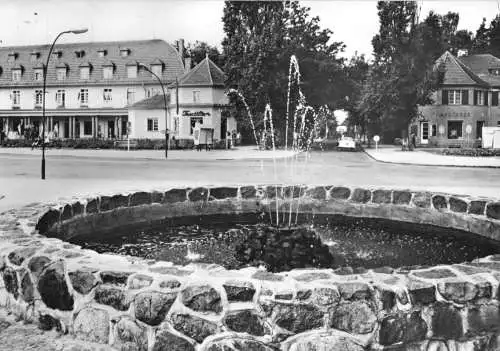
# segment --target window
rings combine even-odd
[[[199,102],[200,100],[200,91],[193,91],[193,102]]]
[[[160,89],[150,88],[149,87],[146,91],[146,97],[149,98],[153,96],[158,95],[160,93]]]
[[[67,72],[66,68],[57,68],[57,80],[61,81],[66,79],[66,76]]]
[[[158,118],[148,118],[147,121],[147,131],[158,131]]]
[[[437,126],[438,125],[434,124],[432,126],[431,132],[431,136],[435,137],[436,135],[437,137]]]
[[[476,139],[482,138],[482,128],[484,125],[484,121],[477,121],[476,124]]]
[[[137,78],[137,66],[135,65],[130,65],[128,66],[127,67],[127,77],[130,78]]]
[[[76,52],[75,50],[75,55],[77,58],[81,58],[85,56],[85,51],[83,50],[77,50]]]
[[[56,102],[58,107],[64,107],[65,105],[65,90],[57,90],[56,95]]]
[[[108,88],[105,88],[103,92],[103,98],[104,102],[111,102],[112,100],[112,89]]]
[[[79,97],[80,105],[88,106],[88,89],[81,89],[79,93]]]
[[[461,90],[449,90],[448,93],[448,103],[451,105],[460,105],[462,102],[461,98],[462,96]]]
[[[43,101],[42,99],[43,93],[43,91],[41,90],[35,90],[35,105],[38,106],[42,105]]]
[[[102,57],[106,56],[107,52],[105,49],[99,49],[98,52],[98,56],[101,57]]]
[[[124,49],[120,49],[120,56],[123,57],[127,57],[129,54],[130,50],[126,48],[122,48]]]
[[[162,73],[162,65],[156,64],[151,66],[151,71],[158,76],[161,77]],[[154,74],[152,77],[153,78],[155,78]]]
[[[135,90],[130,88],[128,89],[127,90],[127,104],[130,105],[134,103],[135,101]]]
[[[448,139],[455,139],[462,138],[462,133],[463,121],[448,121]]]
[[[113,77],[113,67],[111,66],[105,66],[107,67],[103,67],[103,78],[106,79],[112,79]]]
[[[20,104],[20,91],[18,90],[14,90],[11,95],[12,105],[17,106],[21,105]]]
[[[190,135],[194,134],[193,133],[194,127],[195,127],[197,123],[203,124],[203,117],[191,117],[190,122]]]
[[[20,81],[21,79],[22,71],[19,69],[16,69],[12,70],[12,80],[15,81]]]
[[[90,67],[81,67],[80,70],[80,79],[83,80],[88,80],[90,77]]]
[[[476,91],[476,105],[484,105],[485,99],[485,95],[484,91]]]
[[[43,69],[35,69],[34,72],[34,80],[37,81],[42,81],[43,79]]]
[[[84,135],[92,135],[92,121],[84,121]]]

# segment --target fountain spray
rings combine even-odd
[[[257,137],[254,123],[252,115],[249,107],[243,95],[238,90],[234,89],[229,89],[229,90],[227,94],[235,93],[240,98],[244,105],[248,115],[253,133],[255,141],[257,146],[259,146],[258,138]]]

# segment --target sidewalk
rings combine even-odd
[[[294,155],[293,151],[278,150],[274,152],[271,150],[258,150],[256,146],[242,146],[225,150],[198,151],[194,150],[168,150],[168,159],[177,160],[231,160],[254,159],[268,159],[289,157]],[[100,158],[138,159],[165,160],[165,150],[133,150],[95,149],[64,149],[46,148],[46,157],[50,157],[54,156],[65,157]],[[21,148],[0,148],[0,155],[16,155],[37,156],[41,156],[41,149]]]
[[[416,150],[411,152],[407,151],[401,151],[401,147],[389,147],[385,146],[377,150],[373,149],[365,149],[365,152],[372,158],[379,162],[390,163],[414,165],[431,166],[467,167],[500,168],[500,157],[478,157],[458,156],[440,155],[420,150]]]

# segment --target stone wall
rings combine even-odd
[[[354,271],[348,267],[337,269],[300,269],[274,274],[253,267],[231,272],[215,265],[191,264],[183,267],[131,257],[95,253],[60,240],[97,230],[106,231],[119,226],[194,214],[262,212],[277,208],[287,210],[300,204],[301,212],[343,214],[354,216],[376,217],[453,227],[500,240],[500,203],[495,200],[401,190],[369,189],[329,186],[303,187],[245,186],[239,187],[177,189],[76,199],[55,204],[31,204],[23,208],[3,213],[0,222],[0,307],[10,310],[21,319],[36,323],[43,329],[55,329],[83,340],[113,345],[119,350],[192,350],[215,351],[242,350],[450,350],[500,350],[500,255],[489,256],[469,263],[424,267],[381,268]]]

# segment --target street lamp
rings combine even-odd
[[[57,40],[64,34],[70,33],[75,34],[80,34],[85,33],[89,30],[86,27],[81,29],[76,29],[64,31],[59,33],[54,40],[50,48],[49,52],[47,56],[46,64],[43,68],[43,81],[42,104],[42,150],[41,173],[41,179],[45,179],[45,128],[46,120],[45,111],[46,89],[46,84],[47,72],[50,59],[52,51]]]
[[[165,139],[166,143],[165,150],[165,156],[166,160],[168,158],[169,140],[169,136],[167,127],[168,125],[168,119],[167,100],[165,90],[165,88],[160,78],[160,77],[149,69],[145,64],[139,62],[139,66],[143,68],[152,74],[158,81],[159,82],[163,92],[164,105],[165,115]]]

